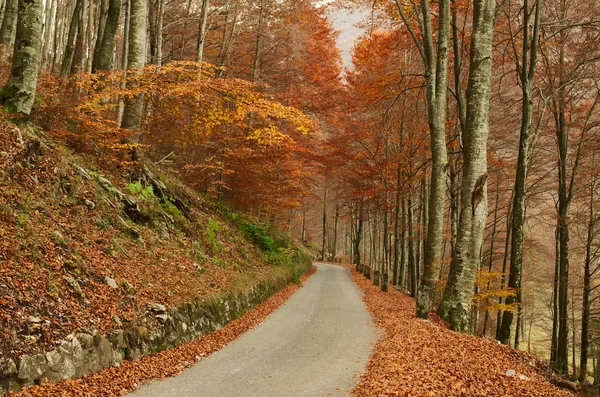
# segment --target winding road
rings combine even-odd
[[[175,377],[147,384],[130,395],[137,397],[286,397],[346,396],[356,382],[355,377],[364,371],[376,336],[370,316],[361,298],[362,292],[354,283],[348,270],[344,267],[317,263],[318,270],[283,306],[273,313],[262,323],[222,349]]]

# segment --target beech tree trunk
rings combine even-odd
[[[67,40],[65,47],[61,68],[60,77],[62,79],[66,79],[69,75],[71,70],[71,66],[75,50],[75,42],[80,19],[82,18],[83,4],[83,0],[76,0],[75,6],[73,12],[69,25]]]
[[[440,317],[447,321],[453,330],[469,332],[472,301],[476,272],[480,265],[481,249],[485,224],[487,216],[487,139],[489,132],[489,107],[491,88],[491,78],[493,30],[495,15],[496,0],[483,0],[474,3],[473,29],[470,58],[470,71],[467,92],[467,111],[466,128],[463,135],[464,151],[464,161],[461,194],[461,209],[456,246],[451,265],[447,284],[439,310]]]
[[[582,383],[587,379],[588,365],[588,360],[590,332],[589,328],[591,303],[590,298],[591,286],[593,253],[593,245],[596,238],[596,224],[597,222],[595,210],[595,203],[596,177],[592,176],[590,184],[589,218],[584,269],[583,301],[582,310],[581,346],[579,382]]]
[[[321,260],[324,261],[326,260],[327,244],[327,187],[324,192],[323,206],[322,221],[322,243],[321,256]]]
[[[15,37],[17,22],[17,17],[19,5],[19,0],[6,0],[4,11],[4,15],[0,29],[0,46],[2,46],[1,50],[4,54],[8,54],[9,49],[13,44]]]
[[[41,40],[43,17],[43,5],[42,0],[20,0],[18,6],[18,15],[11,73],[7,83],[0,94],[1,102],[6,110],[19,113],[28,117],[34,102],[40,63]]]
[[[109,0],[107,12],[104,25],[102,32],[99,31],[99,36],[97,42],[99,46],[96,51],[97,56],[92,69],[93,71],[104,70],[112,70],[114,63],[114,57],[116,45],[116,38],[120,17],[122,4],[122,0]],[[103,35],[100,37],[100,33]]]
[[[147,0],[130,0],[130,17],[128,47],[127,64],[127,69],[140,69],[145,66],[146,58],[147,22]],[[121,123],[121,127],[133,130],[140,130],[142,117],[143,105],[144,100],[142,94],[125,100],[123,116]],[[139,143],[139,135],[133,137],[132,142]]]
[[[428,121],[430,132],[430,142],[432,154],[431,175],[427,237],[424,258],[424,272],[422,282],[417,299],[417,316],[427,318],[428,314],[434,307],[437,295],[436,288],[440,273],[442,257],[444,212],[445,208],[447,161],[446,134],[445,129],[446,121],[450,24],[450,0],[440,0],[439,5],[437,49],[434,47],[431,18],[431,14],[428,1],[421,0],[422,23],[420,29],[423,38],[421,42],[412,28],[400,0],[395,0],[397,8],[415,43],[425,64],[426,74]]]
[[[205,42],[207,31],[208,9],[209,9],[210,1],[208,0],[203,0],[202,5],[202,11],[200,23],[199,28],[199,34],[197,50],[197,62],[201,63],[204,59],[204,50]]]
[[[513,197],[512,236],[510,260],[510,273],[508,283],[508,287],[516,291],[517,296],[509,296],[506,301],[506,305],[521,304],[521,287],[523,256],[526,186],[531,141],[530,136],[532,124],[532,108],[533,104],[532,93],[536,70],[539,29],[541,21],[541,10],[543,6],[543,0],[537,0],[531,43],[528,30],[530,18],[529,5],[529,0],[524,0],[524,20],[523,25],[526,30],[523,38],[522,63],[520,76],[522,92],[522,114],[519,143],[519,150]],[[504,311],[499,334],[499,341],[505,344],[509,343],[513,317],[513,311]]]

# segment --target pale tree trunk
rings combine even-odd
[[[145,66],[146,58],[147,18],[147,0],[130,0],[130,19],[127,64],[128,69],[139,70]],[[142,94],[129,99],[126,99],[121,124],[122,128],[139,131],[141,127],[143,104],[144,99]],[[133,143],[139,143],[139,134],[131,138]]]
[[[208,0],[203,0],[202,5],[202,10],[200,23],[199,28],[199,35],[197,49],[197,62],[199,63],[203,62],[204,58],[204,51],[205,41],[207,33],[207,26],[209,3],[211,2]]]
[[[50,72],[54,73],[56,65],[60,56],[59,52],[60,52],[62,33],[64,23],[61,23],[63,14],[64,16],[67,10],[61,10],[57,7],[54,23],[54,34],[52,48],[52,55],[49,59],[50,65]]]
[[[46,4],[45,11],[45,19],[42,36],[43,41],[41,57],[42,57],[40,61],[41,63],[40,67],[44,67],[47,63],[49,58],[51,58],[50,49],[50,45],[52,40],[53,34],[53,24],[55,17],[56,12],[56,8],[58,0],[48,0]]]
[[[41,37],[42,32],[43,8],[42,0],[20,0],[18,6],[18,15],[11,73],[7,83],[0,94],[1,102],[6,110],[19,113],[28,117],[34,102],[40,63]]]
[[[327,192],[328,194],[327,187],[324,192],[323,206],[322,223],[322,243],[321,256],[321,260],[324,261],[326,260],[327,244]]]
[[[469,330],[469,323],[476,272],[480,265],[480,258],[483,235],[487,214],[487,139],[489,131],[489,110],[491,86],[492,47],[496,0],[483,0],[474,4],[473,30],[470,54],[470,70],[467,94],[466,128],[463,135],[464,151],[464,161],[461,194],[461,209],[456,246],[451,265],[447,284],[439,310],[440,316],[449,323],[452,329],[465,332]]]
[[[302,215],[301,234],[301,241],[302,243],[306,243],[306,211],[304,208],[302,211]]]
[[[332,258],[334,262],[337,260],[337,255],[338,237],[339,215],[340,210],[339,209],[339,205],[337,202],[335,208],[334,229],[334,234],[332,248]]]
[[[441,270],[446,183],[447,161],[446,135],[445,131],[447,100],[450,22],[450,0],[440,0],[439,9],[437,51],[434,46],[429,1],[421,0],[422,19],[420,25],[422,41],[417,37],[416,32],[412,29],[400,0],[395,0],[396,4],[401,17],[414,41],[425,64],[426,74],[428,119],[430,131],[430,142],[432,154],[431,176],[427,238],[425,250],[423,281],[417,297],[417,316],[427,318],[429,312],[434,309],[436,297],[436,288]]]
[[[591,278],[596,269],[592,270],[592,263],[594,259],[593,250],[594,241],[596,240],[596,224],[600,219],[596,219],[595,206],[595,193],[597,181],[597,175],[592,175],[590,183],[590,193],[588,229],[586,247],[586,254],[584,266],[583,302],[582,309],[581,350],[580,361],[579,382],[582,383],[586,380],[587,376],[588,359],[590,338],[589,332],[590,324],[590,317],[591,301],[590,297],[591,289]]]
[[[66,43],[62,62],[60,75],[61,79],[65,79],[68,77],[71,70],[71,66],[73,59],[76,45],[75,41],[79,24],[80,19],[82,18],[83,4],[84,0],[76,0],[75,6],[73,12],[69,25],[67,41]]]
[[[356,265],[359,272],[363,271],[363,265],[361,261],[361,246],[363,234],[364,220],[364,209],[363,204],[361,201],[358,205],[358,210],[357,221],[353,252],[354,256],[354,262]]]
[[[4,11],[4,15],[0,29],[0,46],[2,46],[1,51],[5,54],[9,54],[9,49],[13,44],[15,37],[16,28],[17,24],[17,18],[19,2],[18,0],[6,0]]]
[[[1,22],[3,21],[4,17],[4,16],[6,5],[7,0],[0,0],[0,29],[1,27]]]
[[[520,75],[522,94],[522,114],[519,143],[519,150],[513,197],[512,236],[510,260],[510,273],[508,283],[508,287],[516,291],[517,296],[509,296],[506,301],[506,305],[521,304],[521,287],[523,256],[524,232],[525,215],[526,183],[528,171],[528,159],[530,155],[531,145],[530,135],[532,126],[532,112],[533,102],[532,93],[536,71],[539,30],[541,19],[541,12],[543,5],[543,0],[537,0],[531,43],[529,35],[529,23],[530,19],[529,0],[524,0],[524,19],[523,26],[526,31],[523,38],[522,61]],[[514,315],[512,311],[504,311],[498,339],[505,344],[509,344],[512,322]],[[516,341],[520,340],[517,335]]]
[[[90,5],[89,1],[83,0],[83,3],[79,20],[78,19],[77,32],[75,46],[74,50],[73,59],[71,63],[70,75],[76,74],[80,72],[82,68],[85,36],[85,23],[84,18],[85,14],[86,6]]]
[[[96,15],[99,11],[99,6],[95,0],[90,0],[89,2],[87,24],[86,34],[85,53],[84,67],[83,67],[82,71],[87,72],[91,72],[94,55],[95,48],[96,32]]]
[[[156,35],[157,39],[156,46],[156,60],[155,64],[158,66],[162,66],[163,50],[163,34],[164,16],[164,12],[165,0],[158,0],[159,4],[158,11],[157,30]]]

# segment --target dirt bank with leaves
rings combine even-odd
[[[567,397],[573,395],[549,383],[537,357],[513,349],[490,339],[475,337],[451,331],[436,321],[427,321],[415,318],[415,300],[395,290],[383,292],[369,280],[353,270],[353,276],[356,282],[364,291],[364,300],[382,332],[382,336],[376,344],[366,373],[362,375],[353,392],[353,396],[474,396],[489,397],[494,396]]]
[[[198,361],[217,351],[244,333],[257,325],[278,308],[289,298],[316,269],[314,267],[300,278],[300,282],[296,284],[290,284],[238,319],[231,322],[223,328],[189,343],[173,349],[168,349],[133,362],[126,361],[119,367],[112,367],[95,374],[91,374],[80,379],[68,380],[57,383],[48,383],[26,389],[18,393],[9,394],[9,397],[52,397],[61,395],[74,397],[83,396],[105,397],[122,396],[151,380],[161,379],[178,374]]]
[[[31,125],[18,126],[0,117],[0,359],[0,378],[17,376],[22,356],[48,352],[59,347],[73,335],[105,334],[112,330],[133,327],[148,335],[159,329],[166,318],[152,308],[167,309],[217,294],[242,291],[286,274],[297,278],[295,261],[309,257],[283,237],[274,237],[257,221],[203,198],[179,182],[170,174],[151,164],[110,161],[97,156],[77,154]]]

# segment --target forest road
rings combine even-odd
[[[354,283],[347,267],[315,263],[318,269],[288,301],[259,325],[225,347],[175,377],[147,384],[128,396],[139,397],[295,397],[346,396],[357,381],[355,377],[363,372],[368,361],[376,335],[371,318],[361,298],[362,292]]]

